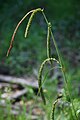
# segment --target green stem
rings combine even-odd
[[[50,30],[51,34],[54,45],[57,53],[60,65],[61,65],[62,69],[61,69],[63,76],[64,80],[68,93],[70,100],[72,104],[73,109],[75,116],[76,120],[78,120],[75,109],[73,103],[71,96],[71,91],[70,93],[67,81],[66,76],[63,70],[63,67],[62,66],[63,66],[60,55],[57,45],[55,40],[51,29]],[[48,20],[44,12],[42,10],[42,13],[48,27],[49,23]],[[72,109],[71,110],[72,112]]]
[[[42,10],[42,13],[47,24],[48,26],[49,23],[46,16],[44,12]]]
[[[59,53],[57,45],[53,35],[52,31],[51,29],[51,34],[55,47],[59,60],[61,67],[61,69],[64,81],[67,89],[70,100],[72,104],[72,106],[76,119],[77,120],[78,120],[76,113],[76,111],[74,107],[73,101],[71,97],[71,92],[69,90],[67,79],[65,73],[63,69],[63,64],[61,60],[60,53]]]

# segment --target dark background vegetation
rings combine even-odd
[[[15,28],[17,24],[21,19],[28,11],[39,7],[44,8],[45,13],[50,21],[51,21],[53,28],[53,32],[58,46],[65,61],[65,66],[67,66],[68,70],[70,67],[71,71],[74,71],[78,69],[78,73],[80,70],[77,68],[79,68],[80,62],[80,57],[79,53],[80,49],[80,1],[78,0],[48,0],[50,1],[42,0],[33,0],[35,1],[29,0],[15,0],[17,1],[11,0],[4,0],[6,1],[0,0],[0,73],[15,75],[19,75],[21,76],[25,74],[30,74],[33,72],[33,68],[38,68],[38,66],[46,57],[46,47],[43,46],[46,46],[46,34],[47,28],[44,22],[44,20],[41,14],[38,13],[34,18],[32,25],[30,29],[29,35],[27,39],[24,38],[24,34],[25,30],[28,20],[29,17],[25,19],[25,20],[21,25],[16,35],[14,42],[14,46],[8,58],[6,57],[6,53],[8,49],[10,42],[11,37]],[[57,57],[57,55],[55,53],[54,45],[51,45],[52,49],[52,53],[53,57]]]

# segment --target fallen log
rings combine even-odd
[[[14,83],[15,85],[15,83],[18,84],[26,86],[29,86],[34,88],[38,88],[38,84],[37,80],[36,80],[33,78],[31,78],[27,77],[26,79],[22,78],[20,78],[9,76],[0,75],[0,82]]]

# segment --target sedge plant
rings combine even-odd
[[[14,38],[19,27],[26,17],[30,14],[31,14],[31,15],[27,24],[25,32],[25,38],[28,36],[29,30],[33,19],[36,13],[39,12],[43,15],[44,19],[48,29],[47,32],[47,57],[42,63],[39,70],[38,81],[39,88],[39,92],[41,95],[43,101],[46,106],[46,100],[43,90],[42,85],[43,85],[42,81],[42,77],[43,69],[47,62],[50,62],[48,63],[52,64],[52,62],[56,61],[60,66],[63,76],[65,85],[68,92],[69,98],[71,102],[72,105],[71,110],[71,111],[74,111],[74,115],[73,112],[72,113],[74,117],[74,120],[78,120],[78,118],[76,114],[75,107],[74,109],[73,101],[71,95],[71,91],[70,93],[68,85],[67,80],[64,69],[64,65],[63,65],[59,51],[55,40],[54,37],[52,30],[52,26],[50,22],[48,20],[45,14],[43,9],[39,8],[32,10],[27,13],[20,21],[17,25],[13,33],[10,44],[9,48],[7,52],[7,56],[9,55],[11,50],[13,46]],[[58,60],[57,60],[51,56],[50,40],[50,38],[52,38],[56,51],[58,58]],[[61,95],[60,94],[58,98],[57,96],[57,99],[53,102],[52,107],[50,119],[53,120],[54,120],[54,113],[56,105],[61,97],[63,96]]]

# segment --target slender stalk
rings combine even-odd
[[[78,120],[78,117],[77,117],[75,109],[73,103],[71,96],[71,91],[70,93],[67,81],[66,76],[63,69],[63,66],[60,55],[57,45],[52,32],[52,29],[50,29],[51,34],[54,45],[58,56],[59,62],[62,68],[61,70],[63,75],[64,80],[68,93],[70,100],[72,104],[72,106],[75,116],[76,120]],[[43,16],[47,25],[47,27],[49,23],[47,18],[44,12],[42,11]],[[71,110],[72,112],[72,109]]]
[[[73,102],[71,96],[71,92],[69,90],[67,79],[65,73],[63,69],[63,63],[62,63],[60,55],[58,49],[56,42],[53,35],[52,30],[51,31],[51,35],[55,46],[56,50],[59,60],[60,64],[62,67],[61,69],[64,81],[67,89],[70,100],[72,104],[72,106],[76,119],[77,120],[78,120],[76,113],[76,110],[75,110]]]
[[[45,21],[47,24],[48,26],[49,23],[47,18],[44,12],[42,10],[42,13],[44,17]]]

